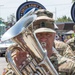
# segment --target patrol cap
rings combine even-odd
[[[54,21],[53,18],[53,13],[50,12],[45,9],[37,9],[39,10],[35,11],[36,16],[37,14],[37,19],[35,20],[46,19],[49,20],[47,19]]]
[[[39,10],[35,11],[36,16],[37,15],[37,17],[36,20],[34,21],[34,23],[33,23],[33,29],[38,29],[38,32],[52,32],[55,33],[55,31],[54,31],[54,19],[53,19],[53,13],[52,13],[48,11],[46,9],[39,9]],[[47,28],[49,28],[47,29]],[[39,29],[38,28],[39,28]]]

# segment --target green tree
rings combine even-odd
[[[7,22],[10,23],[14,24],[16,21],[15,15],[13,14],[12,14],[7,18]]]
[[[73,21],[69,18],[71,17],[62,16],[64,17],[58,18],[57,18],[56,22],[71,22]]]
[[[75,0],[72,0],[72,2],[75,2]]]
[[[0,21],[4,22],[4,19],[0,18]]]

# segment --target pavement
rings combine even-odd
[[[6,62],[5,57],[0,57],[0,75],[2,75],[2,73],[4,69],[5,68],[6,68],[7,63]]]

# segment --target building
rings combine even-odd
[[[68,31],[71,30],[73,30],[73,27],[75,23],[73,22],[59,22],[61,23],[56,23],[56,24],[58,27],[57,33],[59,34],[63,34]]]

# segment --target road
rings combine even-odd
[[[7,64],[5,60],[5,57],[0,57],[0,75],[2,75],[3,70],[6,66]]]

